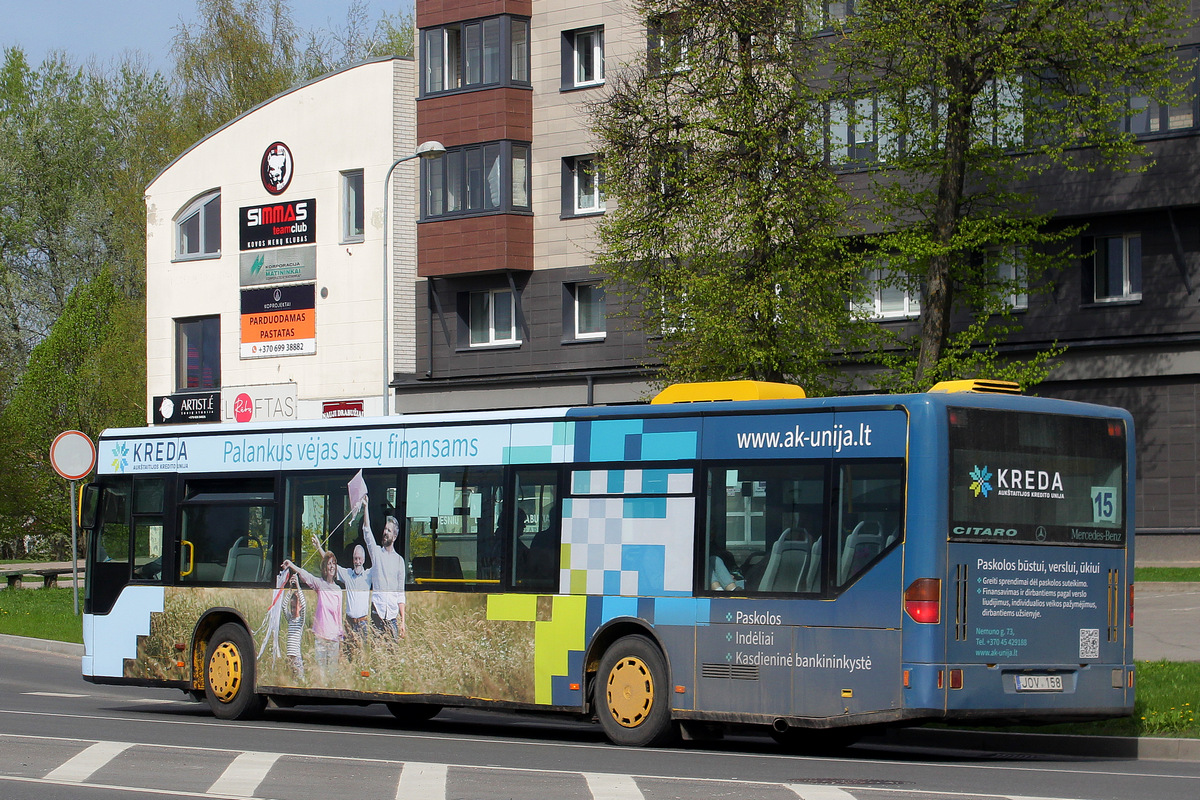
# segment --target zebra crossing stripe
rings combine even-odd
[[[854,795],[842,789],[833,786],[804,784],[785,784],[786,788],[793,792],[802,800],[856,800]]]
[[[265,778],[281,754],[277,753],[249,752],[242,752],[230,763],[219,778],[209,788],[205,794],[251,797]]]
[[[440,800],[446,798],[447,765],[421,762],[404,762],[395,794],[396,800]]]
[[[48,780],[75,782],[85,781],[98,770],[130,747],[133,743],[101,741],[92,745],[65,762],[44,777]]]
[[[643,796],[632,776],[619,774],[583,773],[593,800],[643,800]]]

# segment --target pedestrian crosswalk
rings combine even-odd
[[[564,800],[665,800],[669,798],[776,797],[782,800],[858,800],[851,792],[835,786],[632,776],[624,774],[462,766],[408,761],[397,762],[113,741],[97,741],[0,733],[0,751],[7,753],[0,765],[0,797],[20,794],[4,790],[4,782],[40,783],[108,789],[135,790],[139,796],[278,799],[312,795],[314,789],[352,795],[363,800],[442,800],[462,797],[537,800],[550,796]]]

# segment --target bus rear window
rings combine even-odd
[[[950,408],[949,412],[950,476],[950,539],[960,541],[1091,546],[1125,546],[1126,431],[1122,420],[1037,414],[974,408]]]

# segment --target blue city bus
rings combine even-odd
[[[89,538],[84,617],[84,679],[97,683],[173,686],[206,700],[218,718],[252,718],[267,704],[382,702],[401,720],[427,720],[445,706],[559,712],[597,719],[612,742],[636,746],[662,743],[679,730],[759,725],[784,742],[835,741],[874,727],[934,721],[1062,721],[1130,715],[1134,700],[1132,645],[1134,480],[1132,419],[1121,409],[1027,396],[1008,383],[973,381],[942,384],[922,394],[808,398],[798,388],[741,381],[669,387],[650,405],[410,415],[383,418],[110,430],[101,437],[98,475],[86,492],[82,517]]]

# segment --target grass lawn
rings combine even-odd
[[[74,616],[72,592],[71,588],[60,588],[48,589],[39,588],[35,589],[0,589],[0,633],[78,643],[82,643],[82,632],[81,617]]]
[[[1135,583],[1140,582],[1200,582],[1200,568],[1147,567],[1135,568]]]

